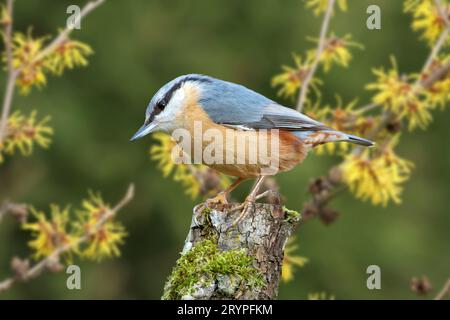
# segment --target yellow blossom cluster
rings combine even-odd
[[[213,194],[229,185],[230,181],[228,177],[222,174],[218,174],[214,171],[206,166],[180,163],[176,164],[172,158],[172,153],[173,149],[176,145],[176,143],[171,136],[164,133],[156,133],[152,136],[158,142],[150,147],[150,155],[151,159],[158,162],[158,167],[162,172],[164,177],[167,177],[173,173],[173,180],[181,183],[181,185],[185,188],[185,192],[193,199],[197,198],[200,194],[209,195]],[[205,180],[214,180],[218,183],[209,183]],[[204,186],[205,184],[209,186],[206,191]]]
[[[50,205],[50,218],[43,212],[31,208],[31,213],[35,220],[31,222],[24,222],[22,226],[25,230],[31,231],[32,239],[29,243],[30,248],[34,251],[33,256],[36,259],[45,258],[58,251],[64,252],[65,258],[71,261],[73,256],[85,257],[94,260],[100,260],[107,257],[112,257],[120,255],[119,245],[123,244],[123,240],[126,235],[124,228],[121,224],[115,221],[110,208],[102,199],[98,194],[91,193],[89,197],[82,202],[82,208],[75,212],[71,210],[69,206],[62,209],[58,206],[54,205]]]
[[[34,251],[33,257],[36,259],[44,258],[50,255],[58,249],[64,246],[70,246],[74,244],[77,237],[70,234],[68,229],[69,227],[69,207],[61,208],[56,205],[50,205],[50,218],[43,212],[31,208],[31,213],[35,220],[34,222],[26,222],[21,226],[25,230],[31,231],[33,239],[28,244]],[[72,255],[72,251],[68,251],[67,254]]]
[[[123,239],[127,234],[124,229],[123,225],[107,216],[111,210],[108,204],[105,203],[100,195],[91,192],[89,198],[82,201],[82,208],[77,211],[77,216],[80,221],[75,224],[75,232],[81,235],[86,235],[88,240],[87,245],[81,253],[84,257],[99,261],[103,259],[120,255],[119,245],[124,243]]]
[[[23,156],[28,156],[32,153],[34,144],[36,144],[46,149],[50,144],[50,137],[53,133],[53,129],[48,126],[48,122],[50,121],[50,117],[46,117],[40,120],[36,120],[36,111],[31,112],[30,116],[25,116],[21,112],[17,111],[8,118],[6,134],[3,144],[0,145],[0,164],[3,160],[3,154],[13,155],[18,150]]]
[[[373,73],[377,76],[377,81],[367,85],[365,89],[377,91],[372,99],[375,104],[381,105],[395,114],[400,119],[406,118],[408,121],[408,128],[411,130],[418,128],[425,129],[432,120],[432,116],[431,111],[435,108],[437,104],[445,105],[449,97],[448,89],[449,83],[449,77],[447,74],[444,78],[434,82],[433,86],[426,88],[422,86],[421,81],[417,81],[420,76],[414,74],[408,75],[403,75],[399,74],[395,59],[391,57],[392,68],[386,71],[384,68],[377,68],[373,69]]]
[[[306,0],[306,7],[312,9],[315,15],[319,15],[324,12],[325,12],[327,7],[328,3],[329,0]],[[347,0],[337,0],[338,7],[343,11],[347,11]]]
[[[44,50],[49,50],[45,46],[49,37],[33,37],[30,31],[26,34],[20,33],[15,33],[13,37],[13,57],[12,64],[14,69],[19,70],[17,82],[22,94],[28,94],[33,86],[40,88],[46,84],[47,80],[46,74],[61,75],[66,68],[71,69],[78,66],[83,66],[87,65],[86,56],[92,54],[92,49],[87,45],[81,42],[67,39],[60,44],[52,47],[50,51],[44,54]]]
[[[450,19],[450,3],[446,0],[439,1],[441,8],[438,8],[435,1],[431,0],[408,0],[404,2],[404,11],[412,14],[413,20],[411,27],[415,31],[421,31],[422,33],[421,38],[425,40],[431,47],[446,27],[446,23],[445,19]],[[448,35],[446,40],[447,44],[450,43],[450,35]]]
[[[427,102],[433,107],[438,106],[442,109],[445,107],[450,100],[450,70],[439,79],[423,89],[422,93],[423,93]],[[420,76],[420,81],[425,82],[436,72],[444,67],[450,63],[450,55],[444,55],[441,57],[439,57],[433,60],[428,69],[423,72]]]
[[[293,254],[293,252],[297,250],[298,246],[295,243],[295,237],[291,237],[288,241],[285,248],[281,274],[283,282],[288,282],[294,279],[294,268],[297,267],[301,268],[308,262],[307,258]]]
[[[314,59],[315,60],[317,49],[311,49],[307,51],[305,60],[298,54],[293,54],[294,66],[282,65],[282,72],[274,76],[271,81],[272,87],[280,87],[277,94],[282,97],[294,100],[300,88],[303,84],[306,77],[311,70]],[[361,44],[351,41],[351,35],[348,34],[343,37],[338,37],[332,34],[325,41],[324,48],[320,57],[319,63],[322,64],[324,71],[328,72],[334,64],[339,65],[343,67],[347,67],[352,57],[349,47],[364,48]],[[322,84],[321,80],[313,76],[309,85],[317,97],[320,97],[320,92],[318,86]],[[316,43],[320,40],[313,38],[308,39]]]
[[[359,153],[353,153],[347,156],[341,166],[343,180],[356,197],[363,200],[370,200],[373,205],[381,205],[386,206],[390,200],[397,204],[401,202],[402,185],[409,177],[413,166],[412,162],[399,157],[393,149],[399,138],[395,138],[380,150],[372,151],[367,149]]]
[[[322,53],[320,57],[320,61],[322,64],[325,72],[328,72],[334,64],[339,65],[343,67],[348,67],[349,63],[352,58],[352,55],[349,49],[351,47],[362,49],[365,47],[361,44],[350,40],[352,35],[348,34],[343,37],[338,37],[332,33],[325,41],[324,46]],[[311,59],[316,56],[317,49],[310,49],[307,54]],[[309,38],[312,42],[318,43],[319,39],[313,38]]]
[[[310,70],[313,59],[312,55],[307,55],[307,57],[303,62],[301,55],[293,54],[293,58],[295,66],[293,67],[285,65],[282,66],[282,72],[278,74],[273,77],[271,83],[273,87],[281,86],[277,94],[282,97],[294,99],[305,78]],[[322,82],[318,78],[313,77],[310,83],[311,88],[318,94],[318,87]]]

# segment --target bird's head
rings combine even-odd
[[[150,101],[146,109],[144,123],[138,131],[133,136],[129,141],[133,141],[147,135],[152,132],[161,131],[169,133],[179,127],[177,119],[179,119],[183,109],[193,92],[200,94],[205,83],[211,83],[214,79],[201,75],[191,74],[187,75],[181,76],[169,82],[159,89]],[[192,90],[186,90],[187,87]],[[195,86],[195,90],[191,89]]]

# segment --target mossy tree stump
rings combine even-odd
[[[297,212],[284,209],[278,205],[266,204],[256,204],[253,210],[234,227],[233,223],[240,214],[240,210],[234,210],[239,204],[219,205],[209,209],[202,204],[195,207],[189,232],[182,253],[166,283],[162,299],[276,299],[281,274],[284,246],[301,217]]]

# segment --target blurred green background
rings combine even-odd
[[[136,199],[118,215],[129,233],[120,258],[101,262],[78,261],[82,269],[82,290],[66,290],[66,273],[46,274],[28,283],[16,285],[0,298],[92,298],[159,299],[165,281],[181,250],[190,222],[192,206],[196,203],[187,197],[179,184],[163,177],[149,157],[150,137],[131,144],[127,141],[141,124],[148,101],[160,86],[178,75],[194,72],[206,74],[243,84],[287,105],[293,104],[276,97],[276,90],[270,86],[270,77],[279,72],[281,64],[291,64],[291,52],[301,53],[314,45],[304,38],[319,35],[320,21],[300,0],[194,1],[135,0],[131,1],[108,0],[82,23],[82,30],[73,32],[73,37],[91,45],[95,52],[88,67],[66,72],[62,78],[50,78],[47,87],[15,100],[14,108],[28,112],[36,108],[40,115],[51,114],[55,135],[50,150],[36,149],[31,157],[14,156],[0,166],[0,200],[7,198],[32,204],[39,209],[47,209],[49,203],[78,205],[89,189],[98,190],[113,204],[123,195],[130,181],[136,184]],[[448,113],[438,112],[429,130],[404,135],[398,154],[416,163],[411,180],[405,186],[402,205],[393,205],[383,208],[360,202],[347,193],[335,201],[333,206],[343,214],[333,225],[325,226],[318,221],[309,222],[298,230],[299,254],[310,259],[306,266],[295,273],[295,280],[280,286],[279,299],[305,299],[310,292],[324,291],[340,299],[393,299],[416,298],[409,288],[410,277],[427,274],[436,292],[450,274],[448,187],[450,159]],[[361,104],[369,102],[370,96],[363,86],[374,79],[370,68],[390,64],[388,55],[395,54],[402,72],[419,71],[428,53],[426,46],[410,28],[410,16],[402,13],[402,0],[350,0],[348,13],[337,12],[330,27],[340,36],[351,32],[354,40],[365,44],[365,51],[354,50],[354,58],[349,69],[337,67],[324,76],[323,102],[335,102],[334,95],[339,93],[346,102],[358,96]],[[15,29],[25,31],[30,24],[35,35],[53,34],[65,24],[67,6],[81,1],[18,1],[15,5]],[[307,198],[307,184],[310,179],[325,173],[339,158],[311,155],[302,165],[277,177],[288,208],[299,209]],[[9,262],[14,255],[26,257],[29,253],[26,242],[30,236],[19,229],[15,221],[6,218],[0,226],[0,280],[10,275]],[[366,27],[366,7],[376,3],[382,8],[382,30],[369,31]],[[366,267],[372,264],[380,265],[382,273],[382,290],[366,289]],[[243,199],[250,186],[248,182],[235,191],[235,198]]]

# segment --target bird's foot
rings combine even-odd
[[[255,205],[256,197],[248,196],[242,204],[232,210],[234,211],[241,210],[241,212],[237,219],[234,220],[230,227],[234,227],[248,215],[249,213],[255,209]]]
[[[223,191],[221,191],[213,198],[208,199],[205,201],[205,205],[208,207],[213,207],[219,205],[224,205],[228,204],[227,197],[227,193]]]

